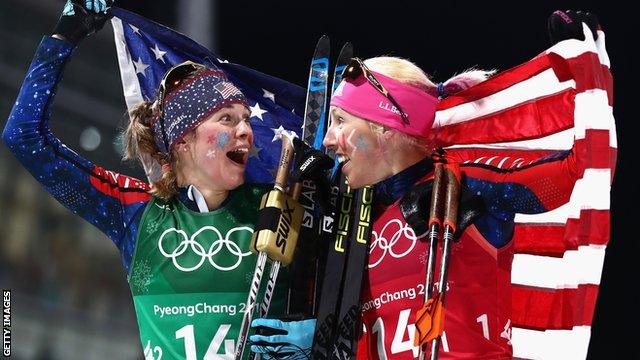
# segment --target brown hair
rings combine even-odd
[[[160,151],[156,144],[153,128],[151,124],[151,120],[158,115],[158,101],[152,103],[145,100],[129,112],[130,121],[123,132],[123,137],[125,145],[125,151],[124,160],[140,160],[152,184],[151,194],[164,199],[169,199],[177,193],[178,183],[178,175],[175,170],[176,168],[176,158]],[[203,72],[210,71],[211,69],[204,67],[185,76],[183,80],[187,80],[192,78]],[[154,163],[160,166],[160,169],[154,169]],[[169,165],[167,170],[161,169],[165,165]]]
[[[171,157],[167,154],[161,152],[158,148],[155,142],[154,132],[150,122],[157,113],[156,108],[153,103],[146,101],[141,103],[129,112],[130,120],[128,125],[123,132],[123,136],[125,144],[125,151],[124,160],[131,160],[136,159],[144,162],[144,158],[150,158],[154,160],[161,166],[168,164],[170,170],[161,172],[161,177],[157,180],[152,182],[153,186],[151,192],[154,195],[164,199],[168,199],[174,196],[177,192],[177,179]]]

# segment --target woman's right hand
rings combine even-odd
[[[93,34],[100,30],[110,15],[107,14],[107,10],[113,5],[113,0],[68,0],[64,7],[60,18],[52,33],[55,37],[60,38],[76,45],[84,38]]]

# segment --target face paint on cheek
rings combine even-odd
[[[354,153],[358,148],[357,144],[353,142],[353,138],[355,134],[356,129],[352,129],[352,130],[349,135],[346,139],[346,143],[353,149]]]
[[[229,142],[231,138],[230,134],[226,132],[222,132],[217,135],[216,143],[216,147],[219,148],[224,148]]]
[[[209,149],[206,155],[209,159],[212,159],[216,157],[216,150],[214,149]]]
[[[363,135],[359,135],[356,142],[358,148],[363,149],[361,150],[366,150],[369,148],[369,144],[365,141],[365,139]]]
[[[335,135],[338,148],[346,151],[347,149],[347,139],[344,133],[345,132],[339,131],[340,132],[337,131]]]

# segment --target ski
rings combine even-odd
[[[332,342],[331,358],[343,360],[355,358],[357,351],[357,345],[360,328],[361,305],[360,298],[363,277],[368,261],[369,240],[371,236],[372,222],[373,186],[367,186],[356,191],[354,196],[355,204],[353,219],[348,240],[347,258],[342,283],[340,307],[336,319],[335,333]]]
[[[253,317],[267,256],[273,261],[263,299],[256,312],[259,317],[267,317],[282,258],[273,257],[274,246],[271,242],[274,234],[278,237],[281,231],[278,224],[277,233],[272,221],[260,223],[262,211],[264,214],[273,213],[273,209],[281,209],[280,220],[283,221],[283,207],[290,209],[289,199],[295,202],[292,207],[299,209],[299,217],[297,221],[297,229],[293,230],[296,224],[291,221],[284,226],[296,232],[296,238],[303,238],[294,245],[297,254],[283,264],[292,266],[297,258],[298,266],[291,272],[295,275],[289,284],[287,313],[291,315],[292,305],[306,303],[304,293],[300,296],[295,292],[301,288],[300,280],[306,278],[304,264],[309,253],[307,243],[313,244],[313,238],[307,235],[318,234],[313,228],[313,218],[309,218],[309,214],[313,215],[314,203],[312,198],[301,202],[299,196],[305,185],[313,185],[313,182],[297,183],[291,185],[291,197],[287,199],[287,180],[289,175],[289,166],[295,154],[294,145],[295,134],[283,130],[282,135],[283,147],[273,190],[262,199],[261,208],[252,243],[259,255],[251,286],[236,348],[235,359],[240,360],[244,357],[251,322]],[[313,137],[326,112],[326,99],[330,43],[328,36],[323,36],[319,40],[314,51],[308,84],[305,111],[302,130],[302,139],[308,141]],[[249,359],[260,359],[259,354],[249,353]],[[286,252],[282,246],[282,256]],[[302,226],[301,222],[305,222],[306,226]],[[311,190],[315,192],[315,185]],[[274,241],[278,247],[278,241]]]
[[[319,231],[319,212],[317,208],[317,186],[312,180],[302,180],[302,191],[299,201],[304,210],[304,214],[295,256],[289,270],[290,279],[287,306],[287,314],[293,314],[307,316],[313,316],[314,298],[314,281],[317,263],[317,255],[320,239],[318,235]],[[307,91],[304,122],[302,128],[301,140],[308,144],[315,144],[315,138],[320,131],[324,132],[324,120],[326,116],[326,103],[329,73],[330,39],[325,35],[318,40],[311,63]]]
[[[349,225],[352,221],[353,195],[353,190],[349,187],[345,176],[340,174],[339,204],[336,210],[334,225],[335,224],[334,239],[327,243],[328,247],[324,267],[325,268],[319,300],[317,314],[317,319],[312,352],[312,359],[328,359],[333,346],[333,342],[335,338],[337,311],[340,305],[341,293],[344,269],[347,258]]]
[[[323,258],[323,270],[318,273],[323,274],[322,279],[319,283],[320,292],[316,315],[317,321],[314,342],[312,350],[312,359],[325,359],[329,357],[336,334],[337,316],[342,293],[344,269],[347,258],[349,225],[352,221],[353,213],[353,192],[339,168],[333,175],[339,179],[338,190],[333,189],[332,194],[338,194],[338,200],[332,200],[335,206],[335,213],[323,216],[323,233],[325,252]],[[335,67],[333,80],[332,91],[336,89],[342,78],[342,72],[349,62],[353,55],[353,46],[348,43],[343,46]]]
[[[328,244],[333,242],[335,235],[333,228],[334,220],[336,215],[335,211],[340,191],[340,174],[337,169],[339,164],[336,160],[332,175],[333,179],[337,179],[331,185],[331,193],[329,196],[329,206],[332,210],[327,210],[322,214],[320,214],[321,222],[319,229],[322,240],[321,242],[322,246],[318,249],[317,263],[316,270],[313,313],[317,315],[319,300],[318,290],[322,288],[323,277],[327,258]],[[353,56],[353,45],[347,41],[342,47],[335,65],[332,76],[331,95],[336,90],[342,79],[343,72]],[[323,126],[319,127],[316,136],[317,149],[324,150],[331,158],[335,158],[335,154],[333,150],[326,149],[322,146],[322,142],[317,139],[323,140],[329,123],[329,116],[326,116]],[[327,98],[327,108],[331,99]]]

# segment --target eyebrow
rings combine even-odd
[[[248,109],[245,105],[243,110],[244,110],[242,114],[243,116],[245,115],[250,116],[251,113],[249,109]],[[233,110],[235,104],[227,104],[220,110],[225,109]],[[228,115],[230,115],[229,113]]]

